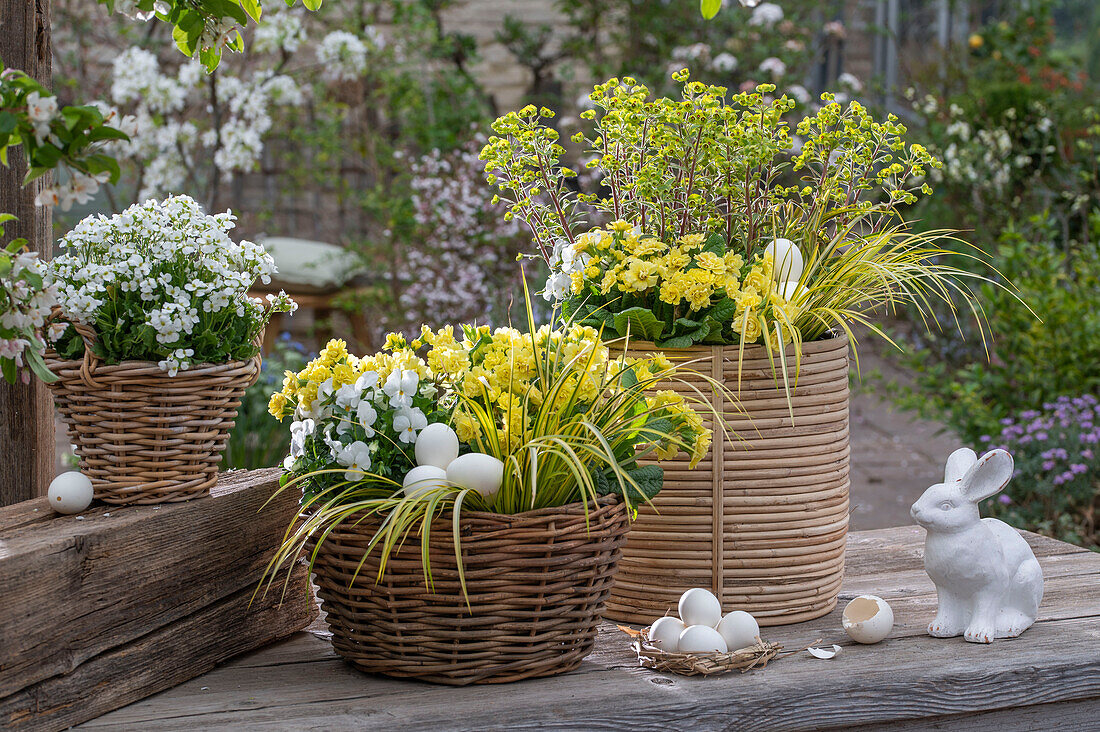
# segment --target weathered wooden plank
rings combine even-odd
[[[1100,556],[1039,537],[1035,544],[1049,582],[1039,623],[1020,638],[986,646],[929,638],[923,630],[936,609],[933,589],[920,567],[919,555],[902,561],[892,554],[918,549],[924,538],[906,529],[853,535],[851,555],[860,571],[847,576],[841,597],[851,597],[872,587],[889,595],[898,621],[894,636],[874,647],[850,644],[840,627],[840,610],[810,623],[767,629],[767,637],[794,649],[818,638],[846,645],[834,661],[819,661],[804,653],[778,659],[760,672],[706,679],[687,679],[640,669],[622,633],[605,622],[593,654],[573,674],[499,687],[446,688],[363,675],[336,659],[327,641],[309,633],[244,656],[196,680],[85,724],[90,729],[360,729],[386,726],[404,729],[673,729],[846,729],[865,724],[887,725],[916,720],[906,729],[926,729],[942,723],[977,724],[977,713],[1100,697]],[[878,566],[903,567],[891,573],[876,572]],[[883,560],[870,562],[864,551]]]
[[[1048,732],[1054,730],[1071,730],[1086,732],[1097,728],[1100,717],[1100,697],[1078,701],[1052,703],[965,715],[955,715],[939,718],[878,724],[861,727],[859,732],[931,732],[939,730],[954,732]],[[825,732],[847,732],[848,727],[839,727]]]
[[[38,380],[10,385],[0,378],[0,457],[0,505],[16,503],[44,494],[55,470],[55,455],[53,402],[47,387]],[[22,70],[48,88],[52,85],[52,55],[50,45],[50,8],[48,0],[11,0],[0,3],[0,58],[5,66]],[[45,175],[25,187],[21,184],[28,168],[21,146],[8,151],[8,166],[0,165],[0,213],[12,213],[18,219],[5,225],[4,245],[13,238],[26,238],[31,248],[44,259],[50,259],[52,246],[50,208],[34,206],[35,197],[52,180],[52,174]]]
[[[384,725],[405,729],[513,729],[668,730],[689,729],[800,730],[924,718],[1100,696],[1100,624],[1092,619],[1042,623],[1031,631],[1029,642],[1006,642],[985,646],[920,637],[846,649],[835,661],[820,661],[803,654],[778,660],[761,672],[707,679],[676,677],[589,660],[576,673],[497,688],[447,688],[366,676],[335,660],[219,670],[157,698],[156,709],[149,703],[120,710],[86,725],[90,729],[296,729],[321,727],[327,730],[360,729]]]
[[[70,673],[49,678],[0,700],[0,725],[9,730],[61,730],[178,684],[215,667],[217,663],[242,652],[287,636],[309,622],[314,612],[305,565],[295,568],[287,597],[282,601],[274,594],[252,603],[252,588],[243,589],[184,618],[124,645],[113,648],[82,663]]]
[[[80,517],[52,515],[43,499],[30,500],[4,513],[7,525],[0,525],[0,596],[3,600],[0,628],[0,699],[43,680],[77,670],[85,662],[203,610],[247,588],[251,593],[298,506],[294,491],[286,491],[260,511],[277,486],[278,470],[227,473],[209,498],[161,506],[94,507]],[[38,518],[43,512],[51,515],[47,522]]]

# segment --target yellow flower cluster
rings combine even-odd
[[[562,271],[570,275],[571,295],[583,297],[585,292],[596,292],[605,297],[621,293],[628,303],[642,303],[657,310],[661,302],[673,308],[673,319],[700,311],[728,297],[736,304],[736,312],[732,319],[733,329],[744,343],[754,343],[761,337],[760,317],[769,306],[780,307],[793,323],[800,311],[787,302],[777,290],[773,275],[773,263],[770,255],[759,255],[748,264],[740,253],[730,252],[720,255],[705,248],[705,237],[701,234],[688,234],[668,244],[640,231],[621,219],[602,229],[596,228],[581,235],[562,261]]]
[[[362,373],[369,371],[377,372],[382,383],[394,369],[415,370],[421,379],[430,378],[431,373],[427,364],[410,349],[400,349],[391,353],[381,352],[369,357],[360,358],[348,353],[346,341],[333,338],[322,351],[299,372],[285,371],[282,390],[273,394],[269,401],[268,411],[279,420],[293,414],[296,408],[300,407],[307,412],[317,397],[322,384],[330,380],[332,390],[355,382]]]
[[[469,330],[460,341],[449,326],[434,332],[425,325],[418,340],[430,346],[425,357],[428,365],[468,398],[476,398],[495,406],[498,439],[505,449],[512,449],[526,441],[530,407],[537,409],[543,404],[546,385],[539,374],[555,368],[555,364],[569,364],[571,369],[562,388],[556,390],[554,401],[563,405],[570,399],[593,401],[600,394],[600,378],[608,361],[608,350],[600,341],[598,332],[590,327],[574,325],[564,332],[551,330],[547,325],[539,329],[534,338],[513,328],[499,328],[492,331],[486,326]],[[469,441],[482,436],[480,423],[460,406],[455,411],[453,421],[460,440]]]

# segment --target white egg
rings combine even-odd
[[[487,498],[491,497],[497,493],[502,483],[504,466],[503,462],[492,456],[480,453],[470,453],[456,458],[447,466],[446,477],[455,485],[475,490]]]
[[[449,425],[442,423],[433,423],[421,430],[416,440],[414,451],[417,464],[421,466],[433,466],[443,470],[459,455],[459,441],[456,433]]]
[[[798,247],[790,240],[783,238],[777,238],[765,247],[764,253],[773,255],[773,278],[778,282],[799,280],[803,272],[804,262],[802,254]]]
[[[648,635],[650,640],[662,650],[669,652],[677,652],[679,635],[685,630],[685,624],[677,618],[669,616],[658,618],[650,627]]]
[[[722,636],[727,646],[731,651],[737,650],[755,645],[760,632],[758,623],[752,615],[744,611],[734,611],[725,615],[717,626],[717,630]]]
[[[76,471],[69,471],[61,474],[54,478],[49,486],[47,495],[48,501],[53,510],[62,514],[74,514],[85,510],[92,502],[94,493],[92,484],[89,478]]]
[[[681,596],[678,606],[680,618],[687,626],[698,625],[704,625],[713,629],[720,621],[722,617],[721,605],[717,599],[709,590],[702,588],[691,588]]]
[[[704,625],[689,625],[681,634],[678,640],[678,648],[681,653],[724,653],[728,651],[726,644],[720,633],[712,627]]]
[[[780,281],[777,286],[777,290],[784,300],[791,301],[799,290],[799,282],[795,281]]]
[[[893,612],[889,604],[880,597],[872,595],[862,595],[851,600],[844,609],[842,619],[843,628],[852,639],[862,644],[874,644],[886,638],[892,630],[894,619]]]
[[[446,470],[430,465],[422,465],[413,468],[407,473],[403,481],[403,490],[406,495],[414,497],[432,490],[448,485]]]

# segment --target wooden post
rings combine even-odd
[[[54,426],[52,399],[46,386],[35,378],[30,383],[11,386],[0,380],[0,490],[0,505],[6,505],[43,495],[55,471]],[[49,0],[0,0],[0,56],[5,66],[22,70],[47,86],[51,85],[51,65]],[[31,247],[45,260],[52,256],[51,216],[48,208],[35,208],[34,199],[43,186],[48,185],[50,176],[44,176],[25,188],[21,184],[27,168],[21,148],[9,151],[9,167],[0,166],[0,211],[13,214],[19,218],[4,227],[9,238],[25,237]]]

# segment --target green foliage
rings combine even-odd
[[[927,349],[917,355],[919,393],[909,393],[903,403],[920,409],[925,415],[943,417],[967,442],[976,443],[981,435],[997,435],[1000,420],[1055,400],[1058,396],[1100,393],[1100,255],[1094,247],[1067,256],[1050,240],[1056,235],[1049,220],[1039,216],[1026,231],[1007,230],[994,254],[1003,276],[1017,287],[1018,295],[990,285],[983,286],[978,297],[994,336],[989,360],[968,360],[960,364],[937,358]]]
[[[287,332],[275,341],[272,349],[264,355],[259,380],[246,390],[224,454],[223,469],[255,469],[279,465],[287,454],[290,443],[290,436],[284,426],[272,418],[267,409],[271,392],[279,390],[285,371],[299,371],[307,361],[304,346],[291,340]]]
[[[243,52],[245,48],[241,30],[251,23],[260,23],[262,11],[260,0],[96,0],[113,12],[120,12],[130,17],[147,21],[153,19],[170,25],[173,42],[184,55],[197,58],[209,72],[215,70],[220,63],[223,50]],[[302,0],[303,7],[311,11],[319,10],[322,0]],[[298,0],[288,0],[287,6],[294,6]]]
[[[117,181],[119,176],[118,164],[114,159],[97,151],[98,144],[113,140],[128,140],[124,133],[109,124],[98,107],[90,105],[58,107],[56,100],[47,89],[22,71],[4,67],[0,62],[0,164],[8,167],[8,149],[21,146],[28,165],[24,185],[59,167],[101,180]]]

